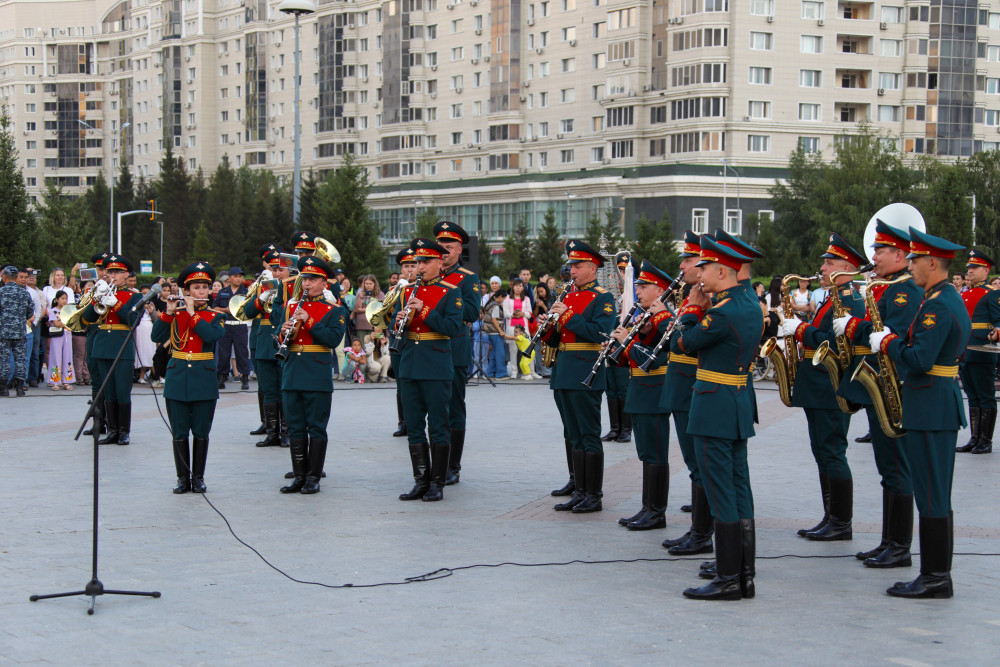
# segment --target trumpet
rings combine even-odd
[[[775,370],[775,380],[778,386],[780,399],[786,406],[791,407],[791,392],[794,385],[797,367],[799,360],[797,345],[794,336],[784,336],[784,351],[780,348],[776,337],[769,338],[761,348],[761,356],[769,357]],[[789,284],[793,280],[802,280],[811,281],[821,278],[822,274],[817,274],[810,276],[803,276],[795,274],[790,274],[783,277],[781,283],[782,309],[784,319],[795,318],[792,302]]]
[[[406,309],[405,304],[402,304],[405,311],[405,315],[397,320],[392,332],[392,339],[389,346],[390,351],[400,353],[402,349],[407,327],[414,314],[413,309]],[[413,290],[410,297],[414,296],[421,285],[421,280],[419,277],[413,284]],[[400,299],[405,293],[405,286],[400,291]],[[400,282],[406,282],[401,279]]]

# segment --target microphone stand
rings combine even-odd
[[[472,360],[479,375],[481,377],[485,378],[494,388],[497,386],[495,381],[487,375],[485,371],[482,367],[477,357],[476,350],[476,343],[473,335],[471,331],[471,325],[467,325],[468,333],[472,347]],[[471,382],[467,377],[466,384],[470,384]],[[479,383],[478,377],[476,383],[477,387]]]
[[[28,598],[31,602],[47,599],[77,596],[88,596],[92,599],[86,614],[93,615],[97,595],[108,595],[146,596],[158,599],[161,595],[159,591],[146,592],[105,589],[98,577],[98,551],[99,469],[99,448],[100,428],[93,427],[93,496],[92,539],[92,577],[82,590],[42,595],[32,595]],[[124,341],[90,406],[74,438],[77,442],[88,422],[93,416],[95,408],[103,398],[106,386],[121,358],[136,328],[142,317],[141,313],[130,327],[129,334]]]

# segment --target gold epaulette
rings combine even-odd
[[[710,308],[711,309],[719,308],[728,302],[731,301],[731,297],[727,297],[717,303]]]
[[[594,291],[600,294],[608,293],[607,289],[600,286],[594,286]]]
[[[458,271],[468,275],[474,275],[474,272],[463,267],[459,267]]]

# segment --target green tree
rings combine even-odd
[[[491,247],[481,238],[478,248],[479,268],[479,275],[481,280],[488,283],[491,276],[496,274],[498,270],[497,263],[495,262]]]
[[[604,247],[594,246],[596,249],[601,250],[611,255],[626,247],[624,236],[620,224],[620,213],[618,209],[609,208],[604,211],[604,219],[601,231],[601,235],[604,241]]]
[[[668,212],[665,209],[660,221],[650,221],[645,213],[641,213],[636,225],[636,237],[634,241],[628,242],[626,246],[638,261],[646,260],[675,278],[680,262],[680,257],[674,245],[672,238],[672,228]]]
[[[319,184],[311,168],[307,173],[303,174],[300,186],[298,227],[290,231],[309,230],[316,229],[318,224],[318,216],[315,203],[316,199],[317,189]],[[282,243],[286,242],[291,236],[290,232],[286,237],[282,237]]]
[[[504,250],[502,263],[503,279],[507,275],[517,273],[523,268],[533,268],[531,229],[526,217],[522,215],[518,219],[511,234],[505,238],[503,244]]]
[[[583,241],[596,250],[600,251],[601,247],[601,241],[604,230],[604,226],[600,215],[595,212],[588,219],[584,230]]]
[[[110,223],[114,221],[114,217],[110,208],[110,196],[111,192],[102,170],[97,175],[94,185],[89,188],[83,197],[90,216],[95,223],[93,242],[101,249],[104,245],[104,241]],[[84,261],[90,260],[88,256]]]
[[[970,189],[976,200],[975,211],[975,244],[996,260],[1000,261],[1000,151],[996,150],[974,154],[966,164],[970,179]]]
[[[192,250],[185,261],[185,265],[200,261],[207,262],[215,268],[217,272],[224,270],[219,261],[224,262],[226,258],[220,257],[222,250],[214,243],[210,234],[208,226],[204,220],[199,225],[196,232],[192,246]],[[250,271],[250,269],[245,269],[245,271]]]
[[[972,226],[973,208],[969,196],[972,191],[972,177],[965,163],[948,164],[927,156],[921,156],[918,165],[924,187],[915,190],[912,202],[923,215],[929,233],[942,237],[967,247],[972,245]]]
[[[164,211],[162,217],[166,226],[164,231],[163,252],[165,270],[175,271],[183,267],[183,260],[189,256],[190,246],[201,220],[202,184],[187,173],[183,159],[173,155],[170,144],[160,162],[160,178],[153,185],[158,210]],[[143,237],[150,243],[137,243],[139,258],[155,256],[159,249],[159,225],[142,215],[132,216],[130,225],[144,232]],[[126,248],[125,253],[134,257],[136,253]],[[238,239],[226,238],[226,242],[238,242]]]
[[[438,215],[435,207],[430,207],[422,210],[418,213],[415,219],[415,225],[414,238],[434,238],[433,228],[438,221]]]
[[[12,123],[7,105],[3,105],[0,109],[0,263],[12,263],[21,266],[36,264],[39,257],[37,250],[38,232],[34,217],[29,210],[29,200],[21,168],[18,164],[18,153],[12,129]]]
[[[533,267],[537,273],[546,272],[551,274],[556,273],[565,261],[564,242],[559,225],[556,221],[556,214],[553,207],[549,207],[543,218],[543,223],[539,229],[537,238],[534,244],[534,260]]]
[[[86,262],[99,248],[97,241],[96,224],[85,198],[75,198],[65,195],[62,188],[50,182],[42,200],[37,207],[41,256],[43,260],[43,268],[50,269],[55,266],[69,267],[80,261]]]

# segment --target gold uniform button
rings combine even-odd
[[[301,356],[301,354],[303,353],[299,352],[298,351],[297,356]]]
[[[192,364],[190,364],[186,365],[190,368],[192,367]]]

